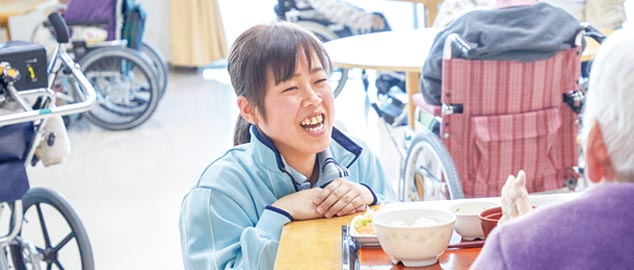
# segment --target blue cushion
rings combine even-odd
[[[13,201],[21,198],[28,189],[29,185],[25,165],[25,160],[30,149],[30,144],[33,139],[34,131],[32,122],[23,123],[0,127],[0,201]]]

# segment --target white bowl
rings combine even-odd
[[[453,231],[453,227],[456,217],[451,212],[442,210],[422,209],[394,209],[377,213],[374,217],[373,220],[379,242],[383,250],[392,257],[392,261],[395,265],[400,260],[406,267],[418,267],[431,265],[436,263],[439,257],[447,248]],[[414,223],[421,218],[425,218],[434,224],[416,224]],[[393,224],[394,221],[407,223],[402,225]]]
[[[480,222],[479,214],[485,209],[492,207],[499,206],[499,204],[495,202],[489,201],[469,200],[452,205],[449,209],[456,216],[456,220],[454,228],[457,233],[461,235],[463,240],[473,240],[477,238],[481,239],[485,238]]]

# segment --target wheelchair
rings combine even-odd
[[[94,269],[94,258],[86,230],[79,217],[65,198],[55,191],[45,188],[30,188],[25,167],[41,161],[45,166],[57,164],[63,160],[59,153],[65,153],[65,146],[69,148],[65,127],[60,116],[88,111],[95,104],[96,94],[93,88],[76,63],[60,46],[68,40],[68,33],[60,15],[55,13],[49,17],[57,33],[58,49],[47,67],[46,49],[38,44],[25,42],[13,41],[0,45],[0,138],[0,201],[0,215],[10,213],[7,233],[0,237],[0,269],[14,269],[19,270],[36,269],[77,269],[90,270]],[[53,91],[49,86],[49,74],[59,74],[50,70],[61,70],[76,81],[78,85],[72,94],[67,97]],[[56,98],[67,98],[68,102],[60,106],[56,106]]]
[[[399,182],[399,200],[405,201],[452,199],[498,196],[507,177],[522,169],[527,173],[527,190],[531,193],[553,192],[559,190],[575,190],[582,169],[579,165],[579,152],[576,140],[580,124],[580,113],[584,95],[579,86],[582,42],[584,34],[596,39],[596,29],[588,25],[582,25],[584,30],[576,36],[576,47],[560,52],[547,59],[534,62],[470,60],[452,57],[452,50],[457,50],[465,56],[470,46],[456,34],[450,35],[444,46],[443,67],[442,106],[426,104],[420,94],[413,96],[416,107],[414,135],[410,135],[405,147],[406,151],[401,168],[401,178]],[[483,83],[488,80],[515,82],[494,85]],[[530,74],[517,70],[531,70]]]
[[[140,5],[136,5],[130,0],[72,0],[65,6],[60,7],[73,33],[71,52],[98,93],[98,104],[90,111],[82,114],[89,120],[100,127],[111,130],[126,130],[141,125],[151,117],[166,89],[168,80],[168,67],[162,55],[153,47],[141,40],[146,15]],[[43,23],[34,30],[32,40],[42,44],[50,43],[53,38],[48,24]],[[66,91],[67,82],[56,82],[57,88]],[[118,25],[124,25],[119,30]]]

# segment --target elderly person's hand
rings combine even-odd
[[[326,186],[316,198],[314,203],[317,207],[317,212],[327,218],[352,214],[359,211],[363,211],[365,207],[373,202],[374,197],[371,191],[366,187],[357,183],[338,178],[334,180]]]
[[[501,199],[503,216],[498,223],[500,225],[508,221],[527,213],[531,211],[532,207],[529,200],[526,185],[526,176],[524,171],[520,170],[516,176],[510,175],[507,180],[502,189],[502,195]]]

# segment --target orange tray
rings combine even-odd
[[[476,241],[472,243],[464,242],[460,242],[465,246],[476,246],[478,247],[454,248],[448,248],[440,257],[438,263],[430,266],[422,267],[406,267],[400,263],[396,264],[392,263],[390,256],[385,253],[380,247],[374,246],[362,246],[357,241],[350,237],[348,231],[350,226],[342,225],[342,270],[354,269],[379,270],[388,269],[392,270],[401,269],[423,269],[427,270],[436,269],[450,269],[455,270],[468,269],[478,255],[481,249]],[[452,244],[458,244],[460,238],[452,238]]]

